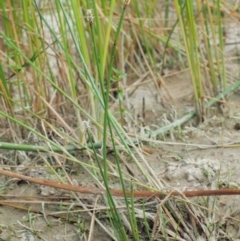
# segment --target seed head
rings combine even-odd
[[[83,121],[82,124],[82,128],[83,132],[85,132],[91,128],[90,121],[89,120],[87,121]]]
[[[88,21],[90,25],[92,28],[94,16],[93,15],[92,9],[90,9],[86,10],[87,23]]]

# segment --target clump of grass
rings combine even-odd
[[[141,223],[137,215],[136,202],[134,195],[134,188],[144,187],[158,190],[165,187],[138,148],[139,142],[130,138],[124,126],[125,108],[123,99],[127,96],[126,88],[130,83],[129,79],[135,80],[148,71],[157,90],[161,93],[160,82],[165,85],[163,76],[159,77],[158,72],[164,73],[164,67],[173,60],[181,66],[189,66],[195,100],[196,110],[160,129],[153,132],[152,138],[167,132],[173,128],[178,127],[196,115],[202,119],[204,107],[202,101],[206,95],[216,96],[217,101],[240,86],[239,81],[227,89],[222,24],[220,0],[213,4],[207,3],[202,6],[199,1],[182,3],[174,0],[174,5],[169,1],[159,4],[157,0],[152,2],[126,1],[122,3],[111,1],[109,6],[106,1],[64,1],[57,0],[46,5],[27,0],[20,3],[0,2],[2,14],[2,31],[0,35],[4,42],[2,60],[0,64],[1,116],[3,125],[8,125],[11,131],[11,138],[14,143],[28,142],[32,134],[40,146],[20,145],[18,149],[32,151],[44,151],[58,159],[63,159],[75,164],[87,172],[94,184],[107,190],[107,194],[104,200],[107,210],[108,218],[115,232],[112,238],[116,240],[141,240],[140,233]],[[149,240],[173,238],[181,238],[187,234],[188,226],[195,223],[186,224],[185,217],[178,209],[178,201],[169,201],[167,197],[164,201],[158,200],[157,214],[151,221],[147,205],[144,205],[142,216],[144,229]],[[121,122],[109,110],[114,96],[111,87],[115,74],[117,86]],[[141,174],[141,179],[124,171],[125,166],[121,159],[121,151],[129,156]],[[118,182],[124,193],[124,204],[126,208],[124,212],[119,212],[120,201],[111,195],[110,189],[114,182]],[[207,227],[202,226],[196,214],[200,210],[195,210],[187,200],[183,200],[184,213],[187,209],[187,215],[196,218],[195,224],[203,230],[208,238]],[[81,150],[92,160],[86,163],[72,153]],[[62,166],[64,178],[52,169],[59,181],[72,180]],[[2,147],[6,149],[16,149],[16,144],[3,143]],[[108,153],[109,145],[113,152],[115,162],[110,161]],[[167,19],[170,14],[175,6],[175,20]],[[176,39],[175,31],[180,29],[181,40]],[[43,156],[42,161],[50,168],[49,160]],[[125,192],[129,187],[132,194],[129,198]],[[88,210],[75,194],[76,201]],[[215,99],[208,103],[206,107],[213,106]],[[200,49],[201,41],[204,41],[204,50]],[[96,217],[96,222],[103,227],[102,223]],[[194,240],[198,234],[190,236]],[[202,80],[206,74],[207,82]],[[214,32],[217,23],[218,31]],[[214,48],[210,48],[213,40]],[[58,156],[55,152],[62,152]],[[161,233],[156,232],[161,228]],[[160,59],[163,53],[164,59]]]

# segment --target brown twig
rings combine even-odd
[[[188,191],[184,191],[181,193],[177,191],[166,192],[160,191],[141,191],[137,190],[133,192],[134,197],[143,197],[141,198],[147,197],[145,198],[154,197],[165,197],[166,195],[173,196],[179,196],[183,195],[187,197],[205,196],[209,196],[232,195],[240,195],[240,189],[218,189],[214,190],[202,190]],[[0,174],[14,178],[15,178],[35,183],[42,185],[49,186],[60,189],[76,192],[88,194],[93,194],[95,195],[104,194],[107,192],[103,189],[83,186],[75,186],[68,184],[58,183],[53,181],[49,181],[44,179],[35,178],[3,170],[0,170]],[[124,196],[124,192],[122,190],[112,189],[110,193],[114,196]],[[126,191],[126,196],[131,196],[131,192],[130,191]]]

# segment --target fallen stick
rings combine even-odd
[[[209,196],[232,195],[240,195],[240,189],[216,189],[214,190],[206,190],[184,191],[183,192],[173,191],[166,192],[160,191],[144,191],[137,190],[133,191],[133,196],[136,197],[148,198],[153,197],[164,197],[168,195],[171,196],[183,196],[181,195],[188,197],[205,196]],[[0,174],[14,178],[15,178],[43,185],[75,192],[98,195],[101,194],[106,194],[106,190],[104,189],[92,187],[80,186],[76,186],[69,184],[65,184],[52,181],[50,181],[43,179],[35,178],[3,170],[0,170]],[[124,196],[124,192],[122,190],[112,189],[113,190],[110,190],[112,196]],[[127,190],[126,193],[127,196],[132,196],[131,191]]]

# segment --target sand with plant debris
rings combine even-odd
[[[150,230],[152,240],[202,241],[207,240],[240,240],[239,225],[240,221],[239,196],[217,196],[188,198],[183,196],[169,197],[172,191],[182,192],[191,190],[240,189],[240,108],[239,101],[240,93],[237,91],[204,112],[204,120],[201,124],[196,118],[162,135],[152,137],[153,132],[175,121],[195,109],[193,91],[189,69],[181,70],[187,66],[185,56],[181,56],[182,64],[175,60],[177,54],[184,55],[182,50],[170,49],[161,76],[159,70],[162,63],[163,44],[156,38],[156,66],[149,68],[142,44],[136,44],[138,39],[128,37],[128,26],[121,40],[124,47],[136,49],[130,58],[122,56],[122,63],[117,68],[127,72],[122,84],[125,100],[121,103],[124,114],[122,118],[118,100],[112,94],[109,108],[131,138],[136,137],[138,146],[133,152],[137,151],[142,171],[133,159],[120,149],[121,168],[126,179],[126,186],[129,191],[131,187],[135,189],[154,188],[161,186],[161,190],[168,194],[164,198],[152,197],[134,200],[134,209],[141,241],[150,240],[148,234]],[[52,240],[89,240],[104,241],[117,240],[109,223],[105,196],[73,193],[0,175],[0,240],[18,241]],[[96,187],[96,180],[81,166],[69,160],[63,155],[44,153],[34,153],[19,151],[4,151],[0,150],[0,168],[24,175],[59,182],[63,182],[86,187]],[[236,18],[230,14],[224,20],[224,32],[227,85],[234,83],[239,77],[239,18],[235,10]],[[40,84],[45,86],[48,108],[53,108],[59,116],[49,120],[48,127],[52,125],[59,127],[64,122],[66,131],[69,124],[73,131],[78,130],[76,113],[71,106],[42,75]],[[66,83],[57,80],[68,79],[69,67],[64,54],[54,46],[46,50],[46,57],[49,58],[49,64],[44,62],[42,71],[48,73],[48,64],[52,71],[52,77],[64,89]],[[103,181],[96,167],[96,159],[86,151],[77,151],[72,154],[78,160],[96,173],[98,185],[103,185]],[[109,184],[111,189],[121,189],[114,155],[110,146],[108,152]],[[86,112],[90,109],[85,87],[81,78],[73,71],[72,73],[77,80],[78,103]],[[50,134],[45,129],[44,120],[40,123],[33,121],[30,116],[28,120],[50,139],[65,145],[64,132]],[[166,15],[162,9],[155,29],[154,20],[143,17],[143,26],[148,24],[150,30],[160,38],[165,25],[164,21],[159,19]],[[118,197],[116,204],[127,232],[131,236],[129,219],[127,218],[126,205],[122,197]],[[37,145],[43,143],[32,134],[19,128],[20,135],[13,141]],[[12,141],[12,126],[1,120],[1,141]],[[57,36],[61,35],[58,18],[51,11],[44,16],[55,31]],[[29,69],[20,73],[31,91],[35,90],[34,78]],[[206,103],[212,95],[210,86],[205,82],[208,77],[203,74],[201,80],[204,84],[204,94],[202,104]],[[21,101],[22,95],[14,79],[10,79],[14,102]],[[48,28],[43,24],[43,32],[37,37],[44,38],[48,45],[55,40]],[[76,57],[76,65],[80,65],[78,55],[70,35],[68,35],[71,55]],[[36,34],[32,29],[29,33],[23,30],[23,42],[34,42],[32,34]],[[17,118],[25,123],[27,117],[21,115],[21,108],[17,104],[14,109]],[[176,14],[172,2],[169,6],[169,18],[175,22]],[[136,24],[135,12],[124,24],[140,26]],[[175,28],[172,39],[178,42],[180,28]],[[99,7],[100,18],[107,22],[107,18]],[[3,49],[4,45],[0,38],[0,48]],[[89,30],[86,26],[87,36],[91,35]],[[225,9],[227,1],[220,6]],[[5,62],[13,60],[9,56]],[[7,67],[15,66],[15,61]],[[69,15],[74,14],[69,9]]]
[[[239,158],[240,151],[237,143],[240,143],[240,132],[234,128],[236,123],[240,122],[239,108],[235,100],[240,97],[238,93],[229,98],[229,103],[225,105],[227,111],[222,115],[218,114],[216,107],[212,107],[205,121],[196,127],[194,119],[181,128],[171,131],[170,135],[163,136],[145,143],[144,156],[160,181],[164,184],[165,191],[170,190],[184,191],[191,190],[227,188],[238,188],[240,184],[239,167],[240,169]],[[1,185],[4,190],[1,196],[1,201],[8,200],[7,204],[0,205],[0,214],[1,240],[83,240],[89,235],[91,220],[85,212],[81,212],[81,207],[73,205],[74,203],[66,192],[11,179],[1,176]],[[213,197],[207,198],[199,198],[189,199],[190,202],[196,203],[204,209],[193,210],[193,205],[182,211],[189,215],[189,208],[192,208],[193,215],[202,215],[207,209],[210,216],[206,216],[201,228],[206,231],[197,234],[204,239],[209,232],[205,230],[209,222],[214,223],[214,232],[217,237],[230,237],[234,240],[240,238],[238,230],[239,214],[239,196]],[[183,87],[189,85],[189,80],[180,76],[171,78],[168,87],[177,103],[173,103],[166,108],[159,103],[156,109],[151,109],[151,105],[146,104],[146,119],[141,116],[135,120],[142,127],[137,129],[143,133],[147,129],[157,128],[165,125],[167,121],[172,122],[188,111],[192,109],[190,92],[184,93],[177,88],[180,80]],[[69,167],[68,171],[71,178],[76,180],[76,184],[89,186],[91,179],[83,170],[79,169],[70,170],[74,167]],[[32,169],[27,171],[23,168],[18,167],[16,171],[38,177],[54,180],[55,176],[43,169]],[[93,229],[93,240],[111,240],[96,223]],[[141,181],[141,173],[136,168],[134,163],[126,159],[134,177]],[[15,152],[10,153],[5,151],[2,155],[1,161],[4,165],[10,158],[14,165]],[[92,208],[97,197],[88,197],[80,195],[82,202]],[[154,210],[158,201],[154,204],[148,214],[149,224],[155,222],[157,210]],[[106,216],[106,211],[99,211],[95,214],[104,225]],[[70,218],[68,222],[54,216],[64,214],[65,219],[68,212]],[[144,95],[147,101],[151,101],[152,96],[148,96],[148,91],[146,87]],[[113,182],[111,188],[120,189],[119,184]],[[13,207],[20,203],[25,210],[20,210]],[[196,230],[200,228],[199,220],[195,220]],[[135,98],[141,89],[137,89],[135,94],[130,98]],[[187,217],[186,221],[187,225],[194,225]],[[41,197],[42,205],[40,204],[37,197]],[[87,163],[88,159],[84,154],[81,158],[85,158]],[[101,207],[101,197],[97,206]],[[136,208],[136,212],[140,212],[141,208]],[[138,98],[135,103],[142,103]],[[71,218],[79,221],[70,222]],[[58,201],[65,196],[66,200]],[[127,170],[123,163],[122,169]],[[27,196],[33,196],[28,201]],[[34,206],[34,200],[38,203]],[[30,208],[27,202],[31,203]],[[53,203],[48,206],[48,202]],[[62,203],[66,201],[66,206]]]

